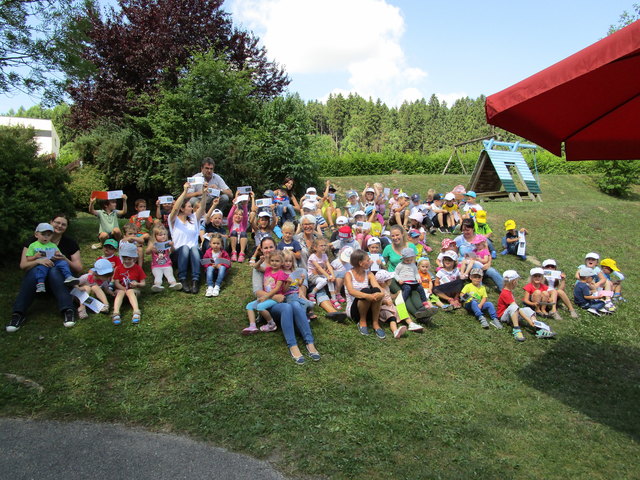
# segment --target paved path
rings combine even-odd
[[[0,480],[49,479],[64,480],[87,479],[95,480],[106,479],[164,480],[197,479],[264,479],[285,480],[283,476],[267,463],[242,455],[234,453],[180,436],[154,433],[134,428],[127,428],[120,425],[75,422],[69,423],[15,419],[0,419]]]

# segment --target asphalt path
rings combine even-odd
[[[178,480],[183,479],[250,479],[285,480],[284,476],[271,467],[268,463],[235,453],[181,436],[149,432],[142,429],[125,427],[121,425],[80,422],[69,423],[0,418],[0,480],[51,479],[59,480],[92,479]]]

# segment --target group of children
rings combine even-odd
[[[428,317],[440,310],[463,308],[474,315],[483,328],[503,328],[503,323],[511,323],[515,340],[523,341],[521,321],[536,331],[538,338],[549,338],[556,334],[540,318],[560,319],[558,305],[561,301],[575,318],[577,314],[565,290],[566,276],[557,270],[556,261],[549,259],[530,271],[530,280],[523,288],[520,308],[516,300],[518,273],[511,269],[502,274],[504,285],[495,308],[489,299],[482,281],[496,254],[492,230],[487,223],[487,213],[476,201],[476,194],[458,186],[444,196],[430,190],[424,202],[417,194],[410,196],[397,189],[391,191],[378,184],[366,185],[361,196],[354,190],[346,192],[346,205],[338,207],[335,188],[327,181],[322,197],[310,186],[299,203],[290,198],[285,187],[265,192],[263,199],[256,200],[254,192],[237,192],[230,210],[226,215],[217,208],[217,199],[199,199],[212,202],[200,226],[201,263],[206,273],[206,297],[217,297],[232,262],[243,262],[250,253],[250,239],[257,246],[265,236],[277,240],[277,252],[269,256],[268,264],[253,255],[253,266],[264,274],[264,285],[256,300],[247,305],[249,325],[242,333],[276,330],[268,310],[279,300],[299,303],[307,310],[309,318],[315,318],[313,310],[318,292],[327,291],[333,308],[340,310],[346,301],[343,294],[345,272],[353,268],[350,256],[357,250],[363,250],[371,260],[370,272],[380,277],[380,284],[396,282],[403,301],[416,292]],[[53,228],[46,224],[37,225],[36,240],[26,254],[51,257],[54,267],[38,266],[37,292],[44,291],[47,268],[59,268],[67,284],[96,297],[105,313],[109,311],[109,298],[113,298],[112,322],[118,326],[121,322],[120,310],[125,296],[133,309],[132,323],[140,322],[141,314],[137,298],[145,284],[144,259],[148,255],[153,279],[152,292],[163,292],[165,279],[170,290],[183,289],[173,274],[173,244],[169,235],[168,220],[173,204],[172,196],[160,197],[156,203],[155,219],[151,217],[145,200],[135,200],[136,212],[121,229],[117,219],[127,213],[126,198],[123,194],[123,208],[118,210],[116,200],[106,200],[102,209],[94,210],[95,198],[90,199],[89,211],[99,218],[99,243],[92,246],[103,250],[90,272],[78,278],[73,277],[66,262],[56,260],[56,245],[49,242]],[[574,304],[597,316],[615,312],[614,302],[623,301],[621,287],[624,277],[613,259],[600,260],[592,251],[575,273]],[[444,238],[432,272],[429,257],[428,233],[458,233],[465,218],[474,220],[473,252],[458,256],[456,240]],[[390,278],[383,251],[391,242],[387,226],[400,225],[407,231],[407,247],[400,252],[402,259]],[[526,228],[517,229],[514,220],[507,220],[500,254],[511,254],[526,260]],[[306,270],[298,268],[303,248],[299,237],[304,235],[299,215],[312,220],[316,239],[307,247]],[[412,321],[404,328],[393,315],[392,331],[398,339],[406,330],[421,331],[422,327]],[[389,292],[385,298],[386,315],[398,303]],[[87,318],[86,306],[82,303],[78,309],[80,318]],[[258,329],[256,311],[267,321]]]

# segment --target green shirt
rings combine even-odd
[[[462,288],[461,295],[467,294],[466,293],[470,294],[470,298],[464,303],[468,303],[473,300],[479,303],[481,302],[483,298],[487,297],[487,293],[486,288],[482,284],[478,287],[474,286],[471,282]]]
[[[96,214],[100,222],[99,233],[105,232],[106,233],[111,234],[115,228],[119,228],[119,226],[117,210],[112,210],[109,214],[103,210],[96,210]]]
[[[30,244],[27,250],[26,255],[28,257],[34,256],[37,252],[43,252],[47,250],[58,250],[58,246],[55,243],[51,242],[44,244],[37,240]]]
[[[382,253],[383,257],[387,263],[387,267],[389,272],[394,272],[396,267],[402,260],[402,255],[398,254],[393,248],[392,244],[386,246]],[[415,251],[417,257],[417,249],[415,245],[409,242],[405,246],[411,248]]]
[[[487,236],[492,233],[492,229],[485,223],[480,224],[482,223],[475,222],[475,233]]]

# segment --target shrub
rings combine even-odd
[[[605,193],[613,196],[624,197],[628,196],[632,185],[638,184],[640,177],[640,161],[617,160],[619,161],[607,161],[599,162],[598,170],[603,174],[598,178],[596,182],[600,190]]]
[[[107,190],[108,188],[105,177],[96,167],[90,165],[86,165],[71,173],[71,182],[69,186],[69,191],[72,198],[74,207],[78,210],[86,210],[87,208],[91,192],[95,190]]]
[[[37,154],[38,147],[34,140],[34,130],[20,127],[0,127],[0,149],[3,153],[3,161],[0,167],[0,196],[3,200],[0,207],[0,236],[3,240],[3,249],[10,254],[2,257],[9,258],[18,254],[25,239],[32,234],[37,223],[49,221],[55,213],[63,212],[70,215],[74,213],[72,200],[66,185],[69,180],[68,174],[58,166],[49,166],[40,159]]]

